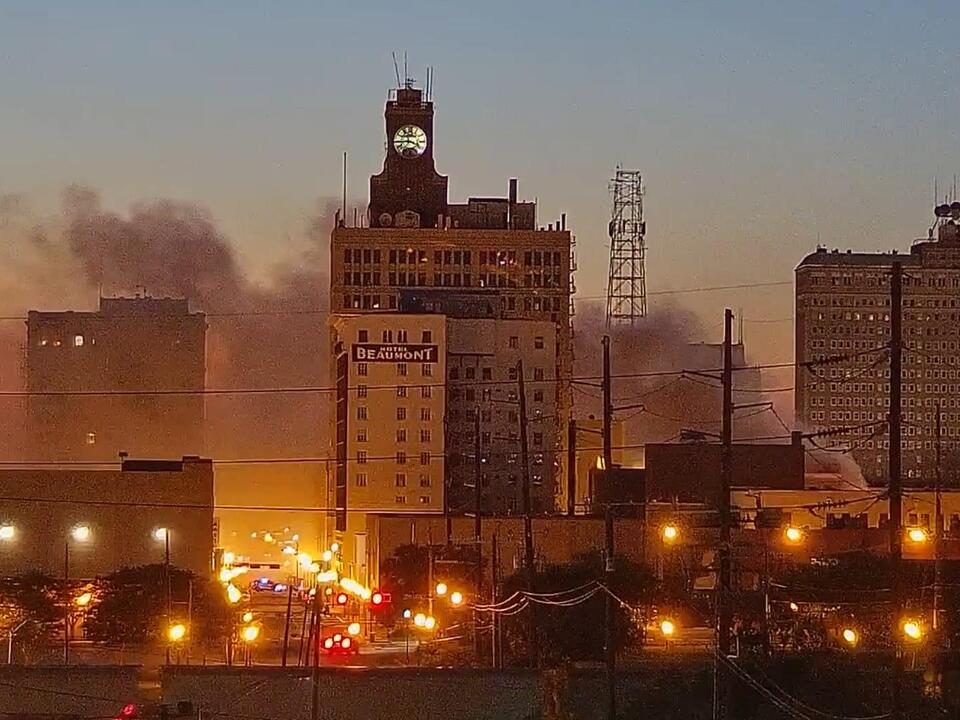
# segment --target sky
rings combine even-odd
[[[641,170],[645,177],[649,290],[656,291],[755,282],[791,281],[794,266],[817,245],[868,250],[905,248],[931,224],[934,178],[944,192],[960,168],[960,51],[955,2],[620,2],[450,2],[193,0],[189,2],[0,0],[0,193],[22,193],[40,212],[53,211],[63,187],[79,181],[99,190],[107,207],[122,210],[139,201],[170,197],[206,206],[255,274],[296,253],[305,241],[303,227],[318,197],[340,196],[342,152],[348,151],[350,197],[363,204],[369,175],[380,170],[384,148],[382,105],[395,80],[391,51],[407,55],[410,74],[422,81],[426,64],[435,67],[436,167],[450,178],[450,199],[506,193],[508,177],[519,176],[521,197],[538,199],[544,224],[566,212],[577,239],[579,294],[590,297],[604,294],[607,268],[608,181],[617,165]],[[724,305],[744,317],[748,352],[757,363],[792,359],[792,287],[780,286],[735,291],[651,296],[652,308],[675,302],[701,315],[706,340],[718,339]]]

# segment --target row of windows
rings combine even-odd
[[[369,480],[368,472],[358,472],[355,477],[355,485],[358,487],[367,487]],[[407,477],[406,473],[398,473],[395,474],[395,487],[407,487]],[[432,486],[432,481],[429,474],[419,474],[419,487],[428,488]]]
[[[397,297],[392,294],[386,295],[386,303],[384,303],[384,296],[378,293],[368,294],[369,293],[357,294],[348,293],[343,295],[343,308],[348,309],[374,310],[384,308],[393,310],[397,308]],[[558,296],[554,297],[537,297],[523,296],[523,312],[560,312],[563,307],[563,298]],[[501,302],[505,309],[512,311],[517,309],[516,297],[501,298]]]
[[[396,374],[401,377],[409,377],[409,368],[407,363],[403,362],[395,364]],[[420,372],[421,377],[433,377],[433,363],[421,363]],[[358,376],[365,377],[369,375],[369,364],[364,362],[356,363],[357,373]],[[421,393],[421,397],[430,397],[430,395]]]
[[[382,250],[374,248],[344,248],[344,262],[348,264],[381,264],[383,256]],[[532,267],[561,267],[562,255],[560,251],[524,251],[523,256],[524,265]],[[410,248],[388,249],[387,254],[389,265],[404,264],[427,263],[428,251]],[[472,264],[473,255],[470,250],[433,250],[433,261],[435,265],[461,265],[468,266]],[[501,266],[517,264],[518,254],[516,250],[481,250],[478,255],[479,264]]]
[[[827,275],[814,273],[810,276],[811,284],[819,286],[854,286],[887,287],[890,283],[890,274],[886,273],[878,274],[872,274],[856,272],[840,272]],[[911,274],[902,276],[902,287],[960,288],[960,277],[955,274],[934,276],[923,278],[915,276],[916,271],[910,270]]]
[[[356,420],[369,420],[368,406],[357,406]],[[400,406],[395,409],[396,420],[400,421],[404,421],[408,419],[407,407]],[[431,412],[430,408],[420,408],[420,421],[430,421],[431,417]]]
[[[45,347],[49,346],[58,347],[62,346],[63,342],[61,338],[58,336],[52,339],[42,338],[37,342],[40,347]],[[80,334],[72,335],[71,341],[68,344],[74,347],[82,347],[87,342],[84,335]],[[92,345],[96,344],[95,339],[91,339],[88,343]]]
[[[406,465],[408,462],[408,456],[405,450],[397,450],[395,457],[395,462],[399,465]],[[366,450],[357,450],[356,463],[361,465],[368,464],[369,456]],[[430,465],[431,457],[431,452],[420,452],[419,457],[420,465],[426,466]]]
[[[428,443],[432,442],[432,429],[420,429],[419,436],[421,443]],[[367,428],[357,428],[356,435],[356,441],[362,443],[367,442],[369,438]],[[408,437],[406,428],[397,428],[395,435],[396,442],[400,443],[407,442]]]
[[[394,342],[394,333],[393,329],[383,329],[381,335],[381,342],[386,343],[390,343]],[[368,329],[358,329],[358,342],[362,343],[366,343],[370,341],[370,335]],[[408,343],[408,332],[404,329],[398,329],[396,333],[397,343]],[[421,330],[421,344],[427,344],[432,342],[432,330]]]

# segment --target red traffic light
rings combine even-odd
[[[346,605],[348,601],[348,597],[346,593],[339,593],[336,597],[336,605]]]
[[[138,716],[138,705],[131,703],[127,703],[120,711],[119,715],[113,720],[130,720]]]
[[[391,600],[391,594],[386,592],[375,590],[372,594],[370,600],[372,606],[379,607],[390,602]]]

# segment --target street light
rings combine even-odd
[[[92,534],[92,532],[89,526],[84,524],[81,524],[74,527],[71,532],[71,535],[74,540],[78,542],[85,542],[89,540]]]
[[[784,531],[784,540],[789,544],[796,545],[802,542],[803,538],[803,532],[800,528],[793,526],[787,526]]]
[[[74,601],[77,606],[83,608],[90,604],[93,596],[91,592],[87,591],[76,597]]]
[[[852,646],[856,646],[859,640],[859,636],[856,630],[848,627],[843,629],[841,634],[843,639],[848,645]]]
[[[433,630],[436,625],[436,619],[432,616],[427,616],[424,623],[423,627],[427,630]]]
[[[333,557],[333,553],[329,550],[325,550],[322,554],[322,560],[325,562],[329,562],[331,561]]]
[[[907,638],[913,641],[920,641],[923,636],[923,630],[919,621],[913,620],[907,620],[902,624],[903,632]]]
[[[413,619],[414,625],[418,627],[425,627],[426,623],[427,617],[424,613],[417,613]]]
[[[446,583],[442,582],[437,582],[435,589],[435,594],[441,597],[446,595],[448,591],[448,587]]]
[[[247,625],[242,629],[241,634],[242,639],[247,643],[252,643],[258,639],[260,632],[259,626],[255,625]]]
[[[679,528],[673,524],[665,524],[661,530],[661,538],[663,542],[669,544],[674,542],[679,536]]]
[[[234,585],[231,583],[226,586],[227,597],[230,603],[235,604],[239,602],[242,598],[242,594],[240,590]]]
[[[920,544],[927,542],[928,537],[926,530],[922,528],[914,527],[907,530],[907,538],[911,543]]]
[[[675,634],[676,630],[675,623],[668,619],[664,619],[660,624],[660,629],[665,638],[669,638]]]
[[[167,534],[167,528],[163,527],[157,527],[153,532],[153,538],[159,542],[162,542],[166,540]]]
[[[360,634],[361,630],[361,626],[359,622],[354,622],[347,626],[347,634],[354,636]]]
[[[187,629],[185,625],[181,623],[176,623],[169,626],[167,633],[167,636],[170,641],[175,643],[183,640],[186,635]]]
[[[10,524],[6,524],[1,526],[0,527],[0,540],[7,541],[12,541],[15,537],[16,531],[14,526]]]
[[[450,603],[455,606],[460,606],[463,602],[464,598],[462,593],[458,591],[455,591],[450,594]]]
[[[252,612],[248,611],[242,615],[242,620],[244,623],[248,623],[252,622],[253,618],[254,617]]]
[[[793,612],[797,612],[799,611],[799,607],[797,603],[792,601],[789,604],[789,609]]]

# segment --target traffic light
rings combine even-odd
[[[390,593],[378,590],[374,590],[371,596],[370,601],[372,608],[379,608],[391,602],[392,597]]]
[[[337,594],[336,599],[336,604],[340,606],[345,606],[348,601],[348,595],[342,592]]]

